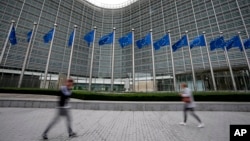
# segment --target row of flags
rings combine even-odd
[[[228,41],[224,41],[224,37],[222,36],[216,38],[210,42],[210,47],[211,51],[218,48],[222,48],[224,51],[225,47],[228,50],[233,47],[238,47],[242,52],[243,48],[243,45],[242,47],[241,41],[238,35],[233,37],[229,40]],[[170,45],[170,39],[168,34],[167,34],[160,39],[153,43],[154,49],[157,50],[164,46]],[[136,41],[136,46],[140,49],[151,44],[151,34],[149,33],[141,39]],[[194,38],[190,43],[190,48],[201,46],[206,46],[205,39],[204,35],[198,35],[200,36]],[[172,45],[173,52],[177,51],[180,47],[188,46],[188,42],[187,35],[185,35],[181,37],[182,38]],[[132,44],[132,32],[130,32],[118,40],[121,47],[124,48],[124,47]],[[102,37],[99,41],[99,45],[110,44],[113,42],[113,32],[109,34]],[[244,42],[245,49],[246,49],[250,48],[250,39],[249,39]],[[88,43],[89,44],[94,41],[93,40],[89,40],[84,38]],[[88,37],[91,35],[87,34],[86,36]]]
[[[11,30],[11,32],[9,36],[9,40],[12,45],[18,44],[17,43],[17,42],[15,30],[14,25]],[[44,43],[49,43],[52,39],[54,32],[54,28],[52,29],[47,33],[43,36]],[[74,31],[72,31],[72,33],[70,35],[68,43],[68,46],[72,46],[74,35]],[[33,31],[32,30],[28,32],[27,35],[27,42],[30,42],[30,39]]]
[[[237,35],[233,36],[230,40],[226,41],[224,41],[224,37],[220,36],[216,38],[210,42],[210,47],[211,51],[216,50],[214,49],[220,48],[224,50],[226,47],[227,51],[233,47],[238,47],[241,51],[243,50],[243,46],[241,43],[240,37]],[[169,34],[166,34],[165,36],[153,43],[154,49],[157,50],[164,46],[170,45],[170,41]],[[147,46],[151,44],[151,34],[149,33],[141,39],[136,41],[136,46],[140,49]],[[129,33],[119,39],[118,41],[121,47],[123,48],[132,44],[132,32],[129,32]],[[192,49],[193,47],[202,46],[206,46],[205,39],[204,35],[198,35],[200,36],[194,38],[190,43],[190,48]],[[184,35],[177,42],[172,45],[173,52],[177,51],[180,47],[188,46],[188,42],[187,35]],[[103,36],[99,39],[99,43],[100,47],[102,45],[109,44],[113,43],[114,32],[112,32],[108,34]],[[88,47],[93,42],[94,38],[94,30],[91,31],[85,35],[83,39],[88,43]],[[54,33],[54,29],[53,27],[50,31],[43,36],[44,43],[49,43],[52,39]],[[13,45],[17,44],[15,29],[13,26],[10,34],[9,39],[10,43]],[[72,46],[74,35],[74,31],[72,31],[69,38],[68,43],[68,47]],[[244,42],[244,46],[246,50],[247,49],[250,48],[250,39],[248,39]],[[27,33],[27,42],[29,42],[32,34],[32,29],[31,31]]]

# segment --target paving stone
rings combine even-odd
[[[47,101],[40,101],[40,106],[39,104],[40,108],[46,108],[47,106]]]
[[[32,107],[35,108],[39,108],[40,106],[40,102],[38,101],[32,101]],[[30,108],[31,108],[31,107],[30,106]]]
[[[83,103],[77,103],[77,109],[83,109],[84,107]]]
[[[28,108],[32,107],[32,102],[28,101],[30,102],[26,102],[25,105],[25,107]]]
[[[5,100],[5,102],[4,100],[2,106],[5,107],[9,107],[11,102],[9,100]]]
[[[18,107],[25,107],[25,103],[27,102],[28,104],[28,101],[15,101],[18,103]]]

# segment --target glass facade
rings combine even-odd
[[[7,36],[11,20],[15,20],[16,33],[18,44],[13,46],[8,44],[1,64],[1,70],[21,70],[26,51],[28,44],[26,34],[32,29],[34,20],[38,23],[33,40],[26,70],[30,72],[43,75],[45,69],[49,48],[49,44],[43,43],[43,37],[53,26],[55,22],[59,25],[56,29],[48,73],[52,75],[56,75],[60,73],[67,73],[69,62],[71,48],[68,47],[69,34],[73,31],[74,25],[78,26],[76,33],[71,70],[71,76],[78,77],[80,84],[86,85],[90,72],[91,54],[92,50],[83,39],[83,36],[97,26],[93,66],[93,83],[98,85],[97,90],[105,90],[111,79],[112,45],[107,45],[99,46],[98,41],[101,37],[113,31],[113,27],[116,27],[115,36],[114,78],[116,86],[123,84],[126,77],[131,79],[132,69],[132,49],[130,45],[122,49],[118,43],[118,39],[135,28],[135,42],[143,37],[152,29],[153,38],[154,42],[164,36],[170,29],[172,44],[179,40],[186,30],[188,31],[189,41],[206,31],[206,39],[208,43],[222,32],[225,40],[228,40],[240,31],[242,40],[246,40],[250,31],[250,0],[142,0],[134,1],[131,4],[119,9],[111,9],[98,7],[86,1],[78,0],[5,0],[0,2],[0,35],[1,51]],[[152,58],[151,47],[149,46],[142,49],[135,48],[135,78],[137,91],[147,91],[150,87],[152,79]],[[154,52],[155,58],[155,68],[158,91],[172,91],[173,89],[171,54],[169,45]],[[194,69],[197,81],[197,86],[198,90],[213,90],[206,47],[195,47],[191,51]],[[223,50],[218,49],[214,51],[210,51],[210,56],[215,75],[215,78],[218,90],[232,90],[232,82],[224,52]],[[244,54],[237,48],[232,48],[228,52],[238,90],[243,90],[250,89],[249,72]],[[192,79],[191,66],[188,47],[184,47],[173,53],[177,84],[183,81],[189,82],[192,88]],[[1,85],[4,86],[4,78],[8,72],[1,71]],[[250,53],[250,49],[246,50],[249,61]],[[101,88],[102,83],[105,88]]]

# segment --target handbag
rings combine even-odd
[[[190,102],[190,97],[182,97],[182,101],[186,103],[190,103],[191,101]]]

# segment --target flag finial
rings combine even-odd
[[[201,33],[206,34],[206,32],[204,31]]]
[[[12,23],[15,23],[15,20],[11,20]]]
[[[238,32],[239,35],[241,32]]]
[[[133,31],[134,31],[134,28],[130,29]]]
[[[116,27],[113,27],[113,30],[116,30]]]
[[[168,30],[168,33],[172,32],[170,31],[172,30]]]
[[[96,25],[95,27],[94,25],[94,29],[97,29]]]
[[[222,38],[223,34],[222,36],[223,32],[220,31],[220,35]]]
[[[77,28],[77,25],[74,25],[74,28]]]

